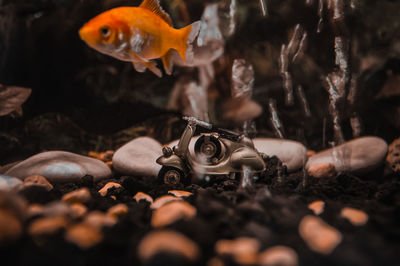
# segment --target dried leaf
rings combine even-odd
[[[6,87],[0,86],[0,116],[4,116],[9,114],[19,109],[23,103],[27,100],[31,93],[31,89],[27,88],[11,86]]]

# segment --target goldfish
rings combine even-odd
[[[145,0],[137,7],[119,7],[103,12],[89,21],[79,30],[79,34],[82,40],[90,47],[102,53],[113,57],[123,61],[132,62],[136,71],[143,72],[148,69],[159,77],[162,77],[162,72],[157,66],[155,59],[161,58],[166,74],[171,75],[177,51],[183,61],[186,62],[193,59],[193,51],[192,44],[199,33],[201,23],[198,21],[178,30],[172,26],[172,22],[168,14],[164,11],[160,5],[159,0]]]

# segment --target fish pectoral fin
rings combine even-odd
[[[145,62],[132,62],[136,71],[142,73],[146,70],[147,67],[150,71],[151,71],[156,75],[161,78],[162,77],[162,73],[160,69],[158,68],[156,63],[152,61],[149,61]]]
[[[162,77],[162,73],[160,69],[158,68],[156,63],[152,61],[143,63],[146,67],[156,75],[161,78]]]
[[[134,67],[136,71],[142,73],[146,70],[146,66],[143,64],[139,62],[133,62]]]
[[[170,75],[172,74],[173,66],[173,61],[172,50],[169,50],[165,55],[161,57],[166,74]]]
[[[133,64],[136,71],[137,70],[139,72],[144,72],[145,70],[146,67],[156,75],[161,78],[162,77],[162,73],[160,69],[157,66],[155,62],[141,57],[135,53],[134,52],[130,52],[131,55],[133,60],[132,61]]]

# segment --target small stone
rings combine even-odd
[[[24,179],[24,182],[23,187],[32,186],[39,186],[43,187],[48,191],[52,190],[53,189],[53,185],[45,178],[43,176],[37,175],[33,175],[35,176],[30,176]]]
[[[331,163],[335,168],[336,172],[348,172],[356,174],[365,174],[375,169],[383,163],[388,150],[388,145],[383,139],[376,137],[368,136],[370,137],[363,137],[357,138],[332,148],[319,152],[307,160],[306,169],[307,169],[316,164]]]
[[[73,203],[83,203],[88,202],[91,198],[90,191],[86,188],[82,188],[68,193],[66,194],[62,197],[62,201],[72,204]]]
[[[306,155],[307,155],[307,159],[308,158],[316,154],[316,151],[312,150],[307,150]]]
[[[112,182],[108,182],[105,186],[98,191],[104,198],[107,195],[108,191],[108,189],[115,188],[119,188],[122,186],[118,183]]]
[[[228,240],[222,239],[217,241],[215,245],[215,252],[219,255],[231,255],[236,262],[240,264],[257,264],[257,258],[260,245],[259,241],[254,238],[240,237],[233,240]]]
[[[81,203],[74,203],[70,206],[72,214],[72,218],[76,218],[75,219],[83,217],[87,212],[88,210],[86,206]]]
[[[214,258],[209,259],[207,263],[207,266],[225,266],[225,265],[222,259],[221,259],[217,257],[212,257]]]
[[[186,202],[182,201],[174,201],[162,206],[154,211],[152,217],[151,223],[153,227],[161,227],[166,226],[175,222],[181,219],[189,219],[193,218],[196,214],[196,210],[193,206]]]
[[[173,201],[179,201],[183,199],[174,196],[166,195],[158,198],[151,204],[150,208],[153,209],[157,209],[164,205]]]
[[[33,221],[30,225],[28,229],[29,234],[34,237],[44,236],[49,235],[51,235],[63,229],[67,226],[67,222],[64,216],[56,216],[54,217],[49,217],[39,218]]]
[[[55,201],[47,204],[43,206],[43,211],[41,215],[48,217],[59,216],[68,216],[70,215],[72,211],[71,210],[70,205],[64,202],[59,201]]]
[[[38,175],[45,177],[50,183],[70,182],[74,182],[79,180],[86,175],[90,175],[94,177],[94,181],[96,182],[100,180],[108,178],[111,176],[111,172],[108,166],[101,161],[88,157],[64,151],[49,151],[47,152],[39,153],[17,164],[8,170],[5,175],[13,176],[22,179],[24,179],[29,176]]]
[[[151,196],[145,193],[141,192],[137,192],[133,198],[137,202],[141,201],[139,200],[144,200],[150,203],[150,204],[153,203],[153,200]]]
[[[123,146],[116,151],[113,157],[113,168],[120,173],[127,175],[136,175],[153,176],[157,176],[162,166],[156,163],[157,158],[162,155],[162,148],[161,144],[152,138],[148,137],[138,137]]]
[[[117,219],[115,217],[109,216],[105,214],[100,211],[92,211],[86,215],[83,221],[84,223],[96,228],[100,229],[103,227],[109,227],[114,225],[117,223]]]
[[[321,215],[319,214],[323,213],[325,206],[325,202],[320,200],[316,201],[314,201],[309,204],[308,207],[309,209],[313,211],[315,215]]]
[[[333,164],[329,163],[318,163],[320,164],[315,164],[310,166],[307,171],[309,175],[316,178],[323,178],[334,177],[336,174],[335,167]]]
[[[22,233],[22,225],[18,218],[7,210],[0,209],[0,243],[4,243],[10,241],[12,241],[18,239]]]
[[[386,158],[386,162],[390,169],[394,172],[399,173],[400,171],[400,138],[396,139],[389,145],[389,150],[388,154]]]
[[[113,217],[118,218],[123,215],[127,213],[128,212],[128,208],[126,204],[121,204],[123,203],[115,205],[114,206],[108,209],[107,214],[108,215]]]
[[[110,150],[105,151],[107,152],[102,152],[100,155],[100,160],[105,161],[103,162],[112,161],[113,156],[115,152],[116,151]]]
[[[326,255],[330,254],[340,243],[342,240],[342,234],[336,229],[330,226],[323,221],[319,218],[311,215],[306,215],[301,221],[299,225],[299,234],[309,247],[313,251]]]
[[[105,162],[111,161],[115,151],[109,150],[105,152],[100,152],[90,151],[88,154],[88,156],[102,161]]]
[[[89,151],[88,154],[89,157],[94,158],[100,160],[100,153],[95,151]]]
[[[101,242],[103,237],[99,229],[97,228],[84,223],[80,223],[70,227],[67,231],[65,236],[66,240],[77,245],[78,246],[82,249],[87,249]]]
[[[0,210],[8,211],[8,212],[16,217],[20,220],[24,220],[26,216],[26,212],[28,207],[28,205],[25,199],[17,194],[16,193],[3,191],[0,190]]]
[[[341,210],[340,216],[348,220],[355,226],[362,226],[366,224],[368,220],[368,215],[363,211],[357,209],[346,207]]]
[[[299,142],[294,141],[290,140],[270,138],[254,138],[253,141],[255,148],[260,152],[264,153],[270,157],[277,156],[287,168],[288,172],[292,172],[296,171],[304,166],[307,159],[307,150],[304,145]]]
[[[199,249],[196,243],[190,239],[180,233],[169,230],[163,230],[159,231],[154,231],[147,234],[142,240],[139,245],[138,249],[138,253],[139,257],[143,260],[147,260],[159,253],[164,252],[169,252],[174,254],[178,254],[186,258],[191,261],[195,261],[199,256]]]
[[[170,194],[171,194],[176,197],[188,197],[194,194],[192,193],[187,191],[175,190],[171,190],[167,192]]]
[[[5,191],[13,189],[13,188],[18,186],[22,184],[23,182],[19,179],[11,176],[3,175],[0,174],[0,190],[5,190]]]
[[[27,217],[29,218],[41,215],[43,214],[44,210],[43,206],[39,204],[30,204],[27,210]]]
[[[108,161],[104,163],[111,169],[113,169],[113,165],[112,161]]]
[[[258,263],[262,266],[297,266],[298,264],[298,256],[297,254],[292,248],[284,246],[276,246],[269,248],[259,254],[259,261]]]

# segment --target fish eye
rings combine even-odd
[[[110,36],[110,32],[111,32],[109,27],[108,26],[104,26],[100,28],[100,32],[102,36],[102,37],[106,38]]]

